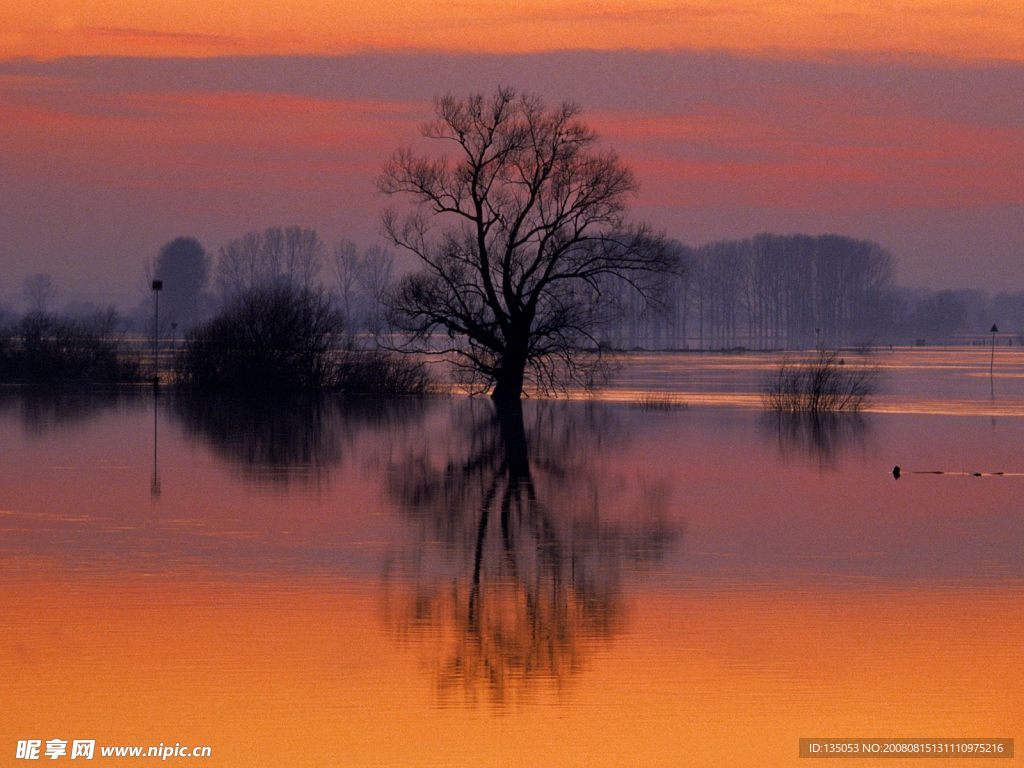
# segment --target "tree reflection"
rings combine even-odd
[[[19,387],[0,392],[0,413],[16,412],[26,433],[35,436],[43,436],[55,431],[63,431],[87,424],[95,418],[118,407],[139,407],[149,401],[135,390],[110,388]]]
[[[181,422],[189,435],[199,437],[220,457],[241,473],[243,479],[285,488],[294,482],[319,482],[341,463],[345,447],[362,429],[373,428],[385,429],[416,416],[421,409],[421,402],[414,400],[346,399],[336,396],[302,394],[268,397],[253,395],[241,396],[179,393],[173,397],[171,411]]]
[[[843,453],[853,448],[865,449],[871,429],[868,420],[860,413],[772,413],[765,415],[762,424],[765,434],[776,441],[780,456],[786,460],[799,459],[812,461],[821,471],[837,469],[839,460]]]
[[[411,546],[388,562],[385,616],[390,629],[402,640],[436,642],[436,653],[429,654],[441,701],[504,703],[529,697],[541,680],[560,690],[582,666],[587,650],[611,637],[625,620],[621,580],[630,573],[660,559],[674,542],[678,530],[668,521],[669,491],[666,483],[628,475],[605,454],[607,443],[622,437],[606,412],[550,403],[529,407],[525,419],[521,406],[496,411],[490,403],[470,402],[442,445],[425,440],[392,466],[390,487],[414,533]]]

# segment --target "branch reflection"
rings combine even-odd
[[[669,517],[670,489],[667,483],[622,470],[606,449],[622,438],[620,426],[608,417],[609,410],[592,410],[565,403],[530,404],[525,415],[520,407],[496,412],[490,404],[473,401],[457,416],[444,445],[426,438],[391,468],[390,488],[413,532],[409,547],[393,556],[385,573],[385,620],[396,637],[425,648],[441,702],[489,702],[498,705],[530,698],[541,685],[560,691],[583,665],[589,650],[612,637],[625,622],[624,578],[662,559],[680,534]]]
[[[766,413],[762,422],[763,434],[776,442],[779,454],[785,461],[808,460],[821,471],[838,469],[842,454],[853,449],[864,450],[868,445],[870,434],[870,422],[860,413]]]

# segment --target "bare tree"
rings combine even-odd
[[[338,305],[350,330],[367,331],[375,336],[383,332],[386,323],[385,301],[392,282],[393,256],[389,251],[374,245],[361,252],[352,241],[340,241],[334,248],[334,269],[336,281]]]
[[[272,226],[261,232],[251,232],[231,241],[221,248],[218,255],[216,281],[223,298],[229,299],[253,289],[273,284],[288,283],[298,288],[310,290],[314,289],[323,261],[324,245],[315,229],[291,226],[285,228]]]
[[[279,275],[285,275],[303,288],[312,288],[316,283],[322,266],[325,247],[315,229],[291,226],[283,229],[283,260],[276,272]]]
[[[361,270],[359,276],[359,286],[365,302],[363,318],[362,318],[365,329],[376,336],[383,332],[386,324],[386,298],[392,282],[393,258],[390,252],[377,246],[372,246],[363,253]]]
[[[352,241],[344,240],[335,245],[333,253],[334,259],[333,264],[337,288],[337,300],[341,314],[347,326],[351,327],[359,311],[358,305],[359,299],[359,280],[360,262],[358,248]]]
[[[222,298],[228,299],[236,296],[259,283],[259,277],[262,272],[261,257],[261,237],[259,232],[249,232],[239,238],[233,239],[220,248],[217,259],[216,282]]]
[[[455,157],[422,155],[408,149],[398,151],[386,165],[378,185],[385,194],[408,196],[414,209],[402,219],[393,210],[385,213],[383,227],[394,244],[418,256],[423,269],[403,279],[391,294],[391,318],[397,329],[407,334],[405,347],[449,356],[498,402],[518,402],[527,381],[546,391],[570,383],[591,384],[603,360],[595,332],[608,315],[601,297],[601,279],[613,275],[643,290],[648,277],[673,269],[671,249],[644,229],[627,227],[624,217],[627,199],[637,189],[633,175],[613,151],[598,149],[596,133],[578,119],[579,108],[568,101],[549,109],[540,98],[503,87],[490,96],[471,95],[463,100],[449,95],[435,101],[436,119],[422,127],[423,137],[453,149]]]
[[[30,306],[30,311],[42,314],[46,313],[50,305],[56,297],[57,290],[51,275],[44,273],[37,273],[26,277],[23,284],[23,293]]]
[[[784,360],[773,378],[767,381],[762,392],[762,400],[766,409],[783,413],[795,413],[816,414],[845,411],[859,412],[877,388],[878,366],[860,365],[846,365],[844,359],[839,357],[838,351],[819,348],[812,358],[798,361]]]

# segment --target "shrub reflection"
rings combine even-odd
[[[845,452],[852,449],[864,449],[868,442],[870,431],[868,419],[857,413],[767,413],[762,422],[763,434],[775,441],[780,455],[785,460],[809,461],[821,470],[838,469],[840,459]]]
[[[143,407],[149,400],[134,389],[96,388],[82,389],[71,387],[23,387],[0,391],[0,414],[16,414],[27,434],[37,437],[86,425],[94,419],[119,407],[128,408]]]
[[[364,399],[305,393],[276,396],[178,393],[172,399],[172,412],[181,421],[190,437],[200,437],[217,456],[226,461],[248,481],[285,487],[294,482],[320,482],[343,461],[346,446],[363,429],[388,429],[397,423],[416,418],[423,408],[423,403],[415,399]]]

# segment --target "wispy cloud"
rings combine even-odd
[[[635,3],[625,7],[620,3],[592,2],[588,3],[550,4],[523,14],[509,14],[505,22],[510,25],[536,25],[570,23],[576,24],[593,23],[621,24],[630,22],[643,24],[680,23],[692,21],[750,17],[758,15],[752,7],[722,2],[709,4],[677,3],[647,4]],[[495,22],[494,13],[486,13],[478,3],[462,2],[447,5],[454,12],[451,16],[437,19],[430,25],[436,28],[460,28],[493,26]]]
[[[86,35],[91,37],[142,40],[150,40],[169,41],[196,45],[241,46],[246,42],[243,38],[235,36],[189,32],[165,31],[132,27],[113,27],[91,26],[83,30]]]

